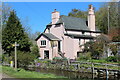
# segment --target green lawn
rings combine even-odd
[[[10,67],[2,66],[3,73],[4,73],[12,77],[19,78],[66,78],[62,76],[57,76],[53,74],[48,74],[37,72],[31,71],[27,71],[23,69],[17,69],[20,71],[15,71],[14,69]]]

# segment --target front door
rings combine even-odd
[[[61,51],[61,48],[60,41],[58,41],[58,51]]]
[[[44,51],[44,59],[49,59],[49,51]]]

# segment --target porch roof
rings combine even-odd
[[[76,38],[87,39],[93,39],[94,37],[90,35],[84,35],[72,34],[65,34],[65,35]]]
[[[37,41],[42,35],[50,40],[55,40],[60,41],[60,39],[54,35],[50,33],[41,33],[35,40]]]

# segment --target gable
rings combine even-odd
[[[50,33],[43,33],[41,34],[35,39],[36,41],[42,36],[43,36],[49,40],[51,41],[52,40],[59,40],[57,41],[61,40],[52,34]]]

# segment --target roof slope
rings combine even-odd
[[[50,40],[61,40],[54,35],[50,33],[43,33],[39,35],[35,40],[37,41],[42,35],[49,39]]]
[[[86,31],[90,31],[89,27],[87,25],[87,20],[86,19],[73,17],[67,16],[61,16],[59,20],[56,24],[64,23],[65,29],[68,30],[75,30]],[[99,32],[101,31],[96,28],[96,31],[93,32]],[[53,24],[51,23],[49,23],[48,26]]]
[[[65,29],[69,29],[80,30],[88,30],[89,31],[90,30],[86,24],[86,20],[81,18],[72,17],[62,16],[60,20],[62,20],[59,22],[64,22],[65,28]]]
[[[94,37],[95,36],[88,35],[84,35],[72,34],[66,34],[64,35],[70,36],[75,38],[88,39],[93,39]]]

